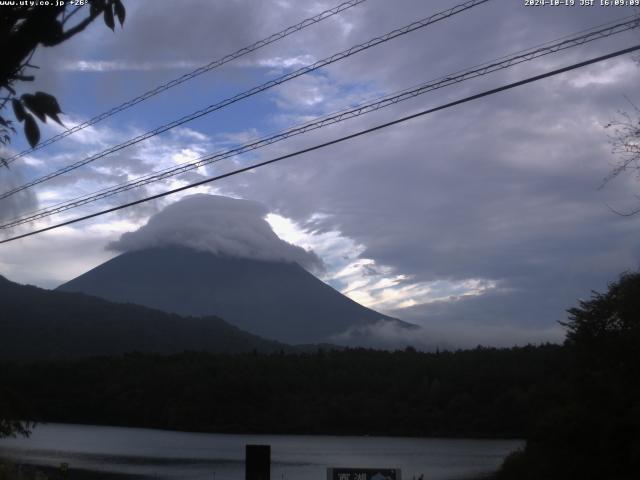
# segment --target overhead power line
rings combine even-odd
[[[470,0],[453,7],[374,38],[294,71],[283,75],[246,91],[211,105],[152,130],[142,134],[134,138],[67,166],[10,190],[0,195],[1,200],[19,192],[69,172],[111,154],[189,122],[281,84],[351,56],[355,54],[448,18],[491,0]]]
[[[152,97],[223,65],[271,44],[355,6],[368,0],[349,0],[337,6],[322,12],[254,43],[222,57],[179,77],[175,78],[94,117],[45,140],[33,147],[16,154],[6,160],[7,165],[26,155],[41,149],[83,129],[96,124],[116,114],[132,107]]]
[[[232,157],[270,145],[280,141],[388,107],[431,91],[485,75],[551,54],[636,28],[640,25],[640,19],[634,19],[554,43],[548,43],[543,47],[534,48],[512,56],[501,57],[499,61],[485,64],[460,73],[448,75],[396,94],[387,96],[304,124],[264,138],[221,152],[203,156],[196,160],[145,175],[133,180],[112,187],[108,187],[92,193],[20,216],[0,225],[0,229],[11,228],[34,221],[156,182]]]
[[[640,50],[640,45],[627,48],[545,73],[489,90],[413,114],[326,142],[291,153],[245,167],[220,175],[131,202],[73,219],[54,225],[5,239],[0,241],[0,245],[6,243],[31,236],[117,211],[183,191],[236,175],[310,152],[343,142],[426,115],[511,89],[609,59]]]

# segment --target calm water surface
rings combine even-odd
[[[29,439],[0,439],[0,456],[38,465],[57,465],[66,461],[73,468],[143,475],[153,478],[172,479],[244,480],[244,448],[246,444],[269,444],[272,448],[272,480],[325,480],[327,466],[360,466],[401,468],[404,480],[423,474],[426,480],[441,480],[475,478],[496,470],[506,455],[522,446],[524,442],[511,440],[429,439],[369,437],[203,434],[144,429],[56,424],[38,425]]]

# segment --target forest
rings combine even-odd
[[[409,348],[403,351],[391,352],[360,349],[320,351],[315,353],[235,354],[184,353],[168,356],[139,353],[83,360],[0,365],[0,383],[11,388],[15,396],[28,399],[28,417],[37,421],[85,423],[215,432],[304,433],[487,437],[523,437],[531,427],[531,418],[553,397],[565,391],[564,350],[555,344],[542,346],[505,349],[480,348],[456,352],[421,353]]]

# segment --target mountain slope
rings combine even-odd
[[[290,350],[289,346],[277,342],[269,341],[243,331],[216,317],[198,318],[186,318],[137,305],[113,303],[84,294],[50,291],[31,286],[25,286],[14,283],[0,276],[0,360],[43,360],[119,354],[136,351],[162,353],[178,353],[186,350],[219,353],[237,353],[255,350],[267,352]]]
[[[222,256],[183,247],[159,247],[125,253],[60,286],[59,290],[82,292],[114,301],[135,303],[182,315],[216,315],[249,332],[289,343],[313,343],[331,341],[333,336],[354,327],[364,326],[383,320],[408,325],[362,306],[327,285],[295,263],[273,262]]]

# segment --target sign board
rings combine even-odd
[[[360,468],[336,467],[336,468],[327,468],[327,480],[401,480],[401,473],[400,469],[386,468]]]

